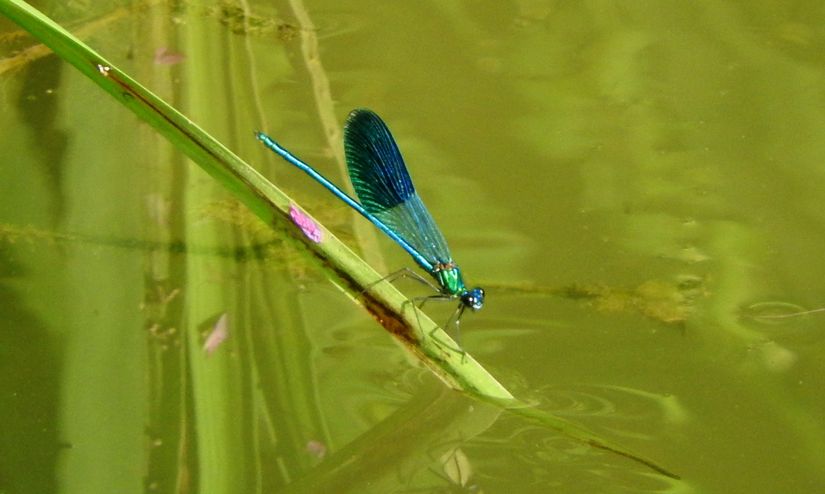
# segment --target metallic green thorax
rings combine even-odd
[[[456,326],[465,308],[469,308],[474,311],[480,310],[484,304],[485,294],[484,290],[479,287],[471,289],[467,289],[465,285],[459,268],[454,262],[450,261],[449,262],[436,264],[434,269],[430,273],[440,285],[441,296],[435,298],[459,298],[461,303],[456,312]]]
[[[449,262],[451,263],[438,264],[435,271],[432,274],[442,289],[443,293],[450,295],[460,295],[467,291],[459,268],[455,263]]]

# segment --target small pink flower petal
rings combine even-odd
[[[306,444],[306,449],[310,454],[319,459],[322,459],[326,455],[327,449],[325,445],[321,442],[316,440],[311,440]]]
[[[227,313],[223,313],[218,319],[206,340],[203,349],[209,357],[229,336],[228,317]]]
[[[155,50],[154,63],[157,65],[173,65],[178,64],[184,61],[186,57],[184,54],[170,51],[165,47],[160,47]]]
[[[294,205],[290,205],[289,214],[294,223],[296,224],[309,239],[316,243],[320,243],[323,238],[323,232],[320,228],[311,218],[301,211]]]

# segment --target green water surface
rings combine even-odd
[[[252,134],[262,128],[335,181],[345,183],[340,128],[350,109],[367,106],[383,116],[398,140],[419,192],[445,233],[469,283],[487,287],[487,306],[463,319],[461,344],[517,396],[655,460],[683,478],[676,482],[619,456],[584,445],[452,392],[409,359],[375,321],[202,172],[86,79],[2,18],[0,28],[0,493],[519,492],[809,493],[825,486],[825,313],[800,313],[825,306],[825,207],[825,7],[815,1],[709,1],[309,2],[92,2],[79,0],[36,5],[172,104],[294,196],[384,273],[413,264],[407,255],[317,185],[261,147]],[[229,337],[213,350],[204,345],[224,313]],[[426,307],[436,320],[447,320],[453,307]],[[422,294],[422,286],[398,283],[411,296]]]

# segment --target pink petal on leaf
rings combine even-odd
[[[298,226],[309,239],[316,243],[320,243],[323,238],[323,232],[320,228],[311,218],[301,211],[294,205],[290,205],[289,214],[294,223]]]

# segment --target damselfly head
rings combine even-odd
[[[474,311],[480,310],[483,306],[485,293],[483,289],[478,287],[468,290],[461,294],[460,298],[463,305],[470,308]]]

